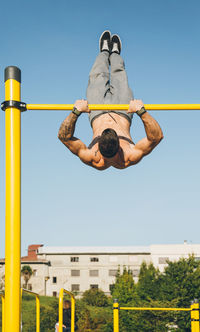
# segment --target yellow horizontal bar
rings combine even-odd
[[[34,295],[35,297],[39,297],[40,296],[36,293],[26,289],[22,288],[21,289],[21,296],[23,292]]]
[[[63,293],[70,295],[71,298],[75,299],[74,294],[69,291],[65,289],[63,289]]]
[[[144,106],[146,110],[200,110],[200,104],[145,104]],[[27,104],[26,106],[28,110],[73,110],[74,104]],[[129,104],[89,104],[89,108],[91,111],[94,110],[126,110],[129,108]]]
[[[191,309],[189,308],[159,308],[143,307],[121,307],[118,309],[123,310],[138,310],[143,311],[147,310],[154,311],[191,311]]]

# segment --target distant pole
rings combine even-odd
[[[200,331],[199,316],[199,301],[196,299],[192,302],[191,307],[191,332],[198,332]]]
[[[118,300],[116,299],[114,299],[113,308],[113,332],[119,332],[119,307]]]

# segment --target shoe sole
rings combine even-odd
[[[113,37],[117,37],[118,41],[117,44],[118,42],[119,53],[120,55],[122,47],[122,43],[120,38],[119,35],[115,34],[111,36],[111,45],[113,42]],[[116,41],[115,42],[116,44]]]
[[[109,30],[105,30],[101,35],[99,39],[99,49],[101,53],[102,44],[102,40],[105,40],[105,39],[108,40],[108,38],[105,38],[103,39],[103,35],[107,33],[108,35],[109,33],[109,38],[110,36],[109,41],[111,41],[111,34]]]

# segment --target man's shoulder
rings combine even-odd
[[[125,151],[125,161],[126,167],[127,167],[137,164],[142,159],[144,155],[143,155],[142,151],[135,146],[134,146],[130,148]]]
[[[105,163],[104,159],[100,156],[98,151],[94,149],[88,150],[90,149],[85,149],[87,150],[82,151],[79,153],[79,157],[81,161],[89,166],[93,167],[97,169],[104,169],[108,167],[105,167]]]
[[[92,164],[91,166],[99,170],[104,170],[108,168],[109,167],[105,162],[105,161],[102,157],[100,158],[96,156],[95,155],[93,161],[92,159]]]

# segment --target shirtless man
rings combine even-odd
[[[73,110],[62,123],[59,130],[58,137],[67,148],[73,153],[79,157],[82,162],[99,170],[104,170],[112,166],[116,168],[121,169],[137,164],[142,158],[150,153],[163,138],[162,130],[157,122],[144,108],[142,100],[133,100],[133,95],[131,90],[128,85],[128,81],[123,60],[120,55],[121,49],[121,42],[118,35],[111,36],[110,31],[105,31],[100,38],[100,53],[97,57],[90,73],[89,81],[87,91],[87,101],[82,99],[75,102]],[[93,131],[93,139],[88,148],[80,139],[73,137],[75,129],[76,122],[81,113],[89,113],[89,118]],[[134,144],[130,134],[130,128],[134,112],[142,119],[146,133],[146,137]],[[90,112],[88,104],[129,104],[129,109],[126,111],[94,111]],[[111,72],[109,73],[109,64]]]

